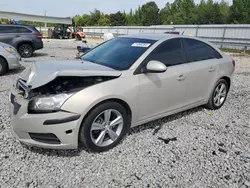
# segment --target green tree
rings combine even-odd
[[[89,26],[90,19],[90,15],[86,14],[84,14],[83,16],[82,14],[81,25],[82,26]]]
[[[106,14],[107,15],[104,15],[103,12],[99,21],[99,25],[102,26],[110,26],[110,16]]]
[[[168,1],[163,9],[161,9],[160,13],[163,24],[168,25],[166,24],[171,24],[172,21],[171,18],[172,20],[171,15],[171,5]]]
[[[233,4],[230,9],[230,17],[229,19],[231,23],[242,24],[250,24],[250,1],[248,0],[233,0]]]
[[[223,11],[227,8],[225,2],[223,2],[220,4],[216,2],[215,4],[213,1],[214,0],[209,0],[206,2],[203,0],[202,0],[198,8],[199,12],[198,10],[197,24],[223,24],[227,23],[228,17],[227,17],[228,15]]]
[[[131,11],[127,14],[126,15],[126,19],[127,25],[131,26],[136,25],[135,16],[135,15],[132,9],[129,10]]]
[[[73,24],[76,26],[82,26],[83,24],[83,20],[82,16],[78,15],[77,15],[73,17]]]
[[[222,0],[220,4],[219,3],[220,7],[220,12],[222,16],[222,20],[224,24],[228,23],[230,22],[229,18],[230,20],[229,15],[230,17],[230,8],[229,3],[224,0]]]
[[[161,24],[161,20],[160,11],[157,5],[154,1],[150,1],[152,2],[149,2],[145,4],[141,7],[141,19],[142,25],[146,26],[149,25],[157,25]]]
[[[110,14],[110,24],[113,26],[124,26],[126,23],[126,18],[119,10],[118,12],[114,14]]]
[[[134,24],[138,26],[142,26],[142,11],[140,5],[136,11],[135,12],[133,20],[134,18]]]
[[[92,12],[90,12],[89,23],[88,24],[92,26],[96,26],[100,25],[99,21],[101,17],[101,12],[98,10],[96,9]]]

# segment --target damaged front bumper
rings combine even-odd
[[[37,146],[42,148],[59,149],[76,149],[78,146],[78,132],[77,127],[81,122],[81,116],[78,114],[67,112],[61,111],[53,113],[37,114],[28,114],[27,110],[28,108],[28,100],[23,97],[16,88],[12,88],[9,97],[9,103],[11,122],[11,128],[12,133],[20,142],[30,146]]]

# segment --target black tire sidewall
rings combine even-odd
[[[129,122],[127,113],[124,107],[118,103],[116,102],[108,102],[101,104],[96,107],[92,110],[90,112],[85,119],[82,124],[80,129],[79,136],[79,141],[84,144],[87,148],[94,152],[100,152],[107,151],[110,149],[111,149],[117,145],[122,139],[125,136],[129,129]],[[114,109],[120,112],[123,118],[124,123],[122,132],[115,142],[108,146],[102,147],[96,146],[93,142],[91,138],[90,133],[91,126],[96,117],[102,112],[108,109]]]
[[[2,70],[0,70],[0,76],[6,73],[8,69],[8,67],[6,61],[2,58],[0,56],[0,63],[2,67]]]
[[[226,80],[222,79],[220,79],[216,84],[211,95],[210,100],[210,104],[211,104],[213,109],[219,109],[223,106],[226,101],[228,94],[229,90],[229,86]],[[222,83],[224,83],[226,86],[226,91],[227,91],[224,102],[219,106],[216,106],[213,99],[214,99],[215,91],[218,85]]]
[[[31,46],[33,45],[27,44],[22,44],[22,46],[21,44],[18,50],[18,51],[21,56],[21,57],[28,58],[32,56],[34,51],[33,47]],[[24,46],[29,46],[30,51],[30,55],[28,56],[23,56],[23,53],[22,55],[20,51],[21,47],[23,47]]]

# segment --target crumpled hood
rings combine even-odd
[[[55,61],[37,62],[33,63],[32,67],[26,69],[21,73],[20,78],[24,80],[26,80],[26,84],[32,88],[30,89],[33,89],[39,87],[48,83],[56,78],[56,77],[61,76],[77,76],[81,77],[94,76],[113,76],[117,77],[121,75],[121,71],[118,71],[111,68],[93,63],[87,61],[77,60],[64,60],[62,61]]]

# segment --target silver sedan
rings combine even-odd
[[[21,66],[19,62],[21,59],[20,55],[19,54],[14,47],[11,46],[7,44],[3,43],[0,42],[0,76],[6,73],[7,71],[21,67]]]
[[[200,39],[178,35],[160,34],[154,34],[135,35],[123,36],[112,39],[92,49],[82,56],[80,60],[74,60],[36,63],[31,67],[25,70],[15,84],[9,96],[12,127],[12,132],[20,142],[33,146],[58,149],[73,149],[78,147],[79,143],[94,151],[106,151],[117,145],[128,132],[130,128],[172,114],[203,105],[207,108],[214,110],[221,108],[225,102],[232,82],[232,78],[235,68],[234,60],[209,43]]]

